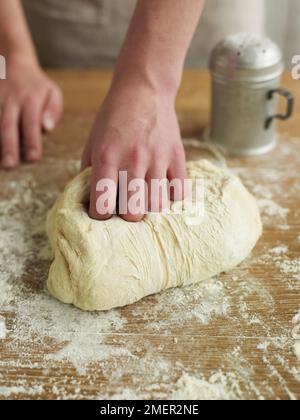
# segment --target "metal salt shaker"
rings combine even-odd
[[[293,96],[289,91],[280,88],[280,81],[284,68],[282,53],[277,45],[264,36],[248,33],[242,33],[230,36],[216,46],[211,55],[210,66],[212,77],[212,122],[209,136],[212,142],[222,147],[225,152],[236,155],[253,156],[269,152],[276,146],[278,139],[276,125],[276,119],[286,120],[292,115],[294,102]],[[279,96],[286,97],[287,107],[285,115],[277,113],[278,101]]]

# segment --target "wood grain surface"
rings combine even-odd
[[[156,398],[299,399],[300,395],[300,361],[296,356],[300,338],[300,122],[300,84],[286,74],[282,83],[296,95],[296,113],[290,121],[280,124],[281,138],[279,147],[268,155],[250,159],[227,158],[227,163],[242,179],[246,185],[258,198],[264,224],[264,234],[251,257],[235,270],[207,283],[150,297],[134,305],[105,313],[86,313],[55,301],[46,293],[45,284],[51,260],[45,229],[46,213],[65,184],[77,172],[81,150],[94,116],[109,86],[112,73],[95,71],[53,71],[49,74],[61,85],[65,96],[65,116],[57,130],[45,138],[45,158],[37,165],[24,165],[17,171],[0,173],[0,399],[49,399]],[[183,137],[198,137],[209,124],[210,89],[208,72],[186,71],[177,102],[177,110]],[[211,156],[201,149],[188,146],[187,155],[190,160]]]

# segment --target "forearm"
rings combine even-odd
[[[185,57],[204,6],[205,0],[139,0],[117,63],[114,81],[115,85],[121,79],[126,78],[130,80],[142,79],[151,85],[160,89],[170,90],[176,92],[180,83]]]
[[[20,55],[25,56],[30,60],[36,62],[37,60],[33,44],[26,22],[22,7],[19,0],[2,0],[0,10],[0,52],[8,58],[12,56]]]

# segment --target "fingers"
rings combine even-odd
[[[100,160],[93,162],[91,148],[88,142],[82,158],[82,169],[88,166],[92,163],[92,173],[90,203],[89,213],[91,217],[97,220],[105,220],[117,213],[120,217],[129,222],[137,222],[141,221],[147,211],[156,212],[164,211],[169,209],[169,202],[170,196],[175,200],[182,200],[184,197],[184,181],[186,176],[185,161],[185,156],[183,146],[177,148],[177,150],[169,155],[169,159],[154,159],[150,163],[150,168],[148,159],[139,159],[129,158],[118,149],[111,147],[108,155],[106,150],[102,151]],[[125,170],[119,170],[123,165],[128,168]],[[168,167],[168,160],[172,163]]]
[[[118,168],[115,166],[104,164],[98,163],[93,165],[91,181],[91,188],[89,212],[90,217],[97,220],[105,220],[109,218],[114,214],[116,207],[116,203],[118,183]]]
[[[146,175],[146,179],[148,187],[148,210],[152,212],[159,212],[164,209],[168,207],[169,198],[167,180],[167,170],[162,166],[158,166],[154,165],[156,166],[151,167]]]
[[[38,161],[42,155],[42,127],[48,131],[54,128],[62,114],[63,104],[61,92],[56,86],[52,86],[47,95],[47,91],[38,95],[30,96],[20,102],[9,99],[4,104],[1,110],[0,136],[1,158],[3,167],[8,169],[17,167],[20,162],[20,128],[22,135],[22,139],[24,142],[24,147],[25,159],[30,162]]]
[[[173,159],[169,167],[167,175],[170,182],[170,199],[173,201],[178,201],[183,200],[185,195],[184,186],[184,181],[186,178],[186,168],[185,155],[184,148],[179,147],[174,153]]]
[[[61,117],[63,112],[63,98],[60,89],[54,86],[49,90],[49,95],[47,99],[44,107],[44,111],[42,121],[42,126],[45,131],[51,131],[54,129]]]
[[[24,144],[24,148],[25,158],[28,162],[35,162],[41,159],[42,155],[42,138],[41,123],[43,104],[44,100],[44,96],[29,98],[28,101],[25,105],[23,110],[22,119],[22,132]]]
[[[146,211],[145,171],[142,170],[135,173],[131,173],[127,171],[118,171],[117,167],[107,165],[103,165],[92,170],[91,193],[89,214],[93,219],[100,220],[106,220],[116,213],[117,205],[119,206],[118,211],[120,217],[129,222],[137,222],[143,219]],[[119,188],[119,182],[124,184]],[[118,202],[117,201],[117,193],[119,192]]]
[[[147,199],[146,192],[146,186],[145,179],[146,169],[139,167],[141,168],[129,169],[128,171],[120,172],[119,185],[119,213],[120,217],[129,222],[137,222],[141,221],[144,217],[147,209],[146,206]]]
[[[11,169],[16,167],[19,163],[20,159],[19,132],[19,122],[20,110],[17,104],[7,101],[7,103],[3,106],[1,114],[0,136],[1,142],[1,158],[3,167],[7,169]]]
[[[30,162],[34,162],[40,160],[42,156],[42,130],[49,131],[54,129],[62,114],[63,108],[63,99],[60,90],[55,85],[51,86],[47,92],[28,99],[28,103],[25,105],[22,117],[22,127],[25,146],[25,159]]]

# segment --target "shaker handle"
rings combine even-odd
[[[285,114],[276,114],[267,118],[265,124],[265,130],[269,129],[271,124],[275,119],[286,120],[290,118],[292,116],[294,108],[294,97],[292,93],[286,89],[278,88],[279,89],[274,89],[269,91],[267,95],[267,100],[272,100],[275,94],[279,94],[287,99],[287,109]]]

